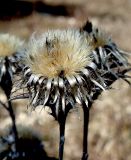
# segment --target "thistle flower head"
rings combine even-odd
[[[7,71],[8,70],[11,76],[12,75],[14,71],[15,73],[16,68],[15,66],[19,56],[16,53],[21,49],[23,45],[23,41],[16,37],[12,35],[6,34],[0,34],[0,82],[2,78],[2,77]],[[8,66],[7,68],[7,64],[8,62]]]
[[[25,59],[25,64],[29,64],[29,66],[31,69],[32,73],[43,76],[47,78],[56,78],[63,74],[63,77],[72,76],[73,76],[79,73],[86,65],[90,63],[89,53],[91,52],[91,47],[89,46],[85,36],[81,35],[79,31],[77,30],[68,30],[60,31],[62,30],[58,30],[54,31],[50,31],[41,35],[41,36],[36,38],[33,36],[30,41],[29,44],[28,48],[25,53],[26,54]]]
[[[95,94],[99,93],[103,90],[107,89],[112,82],[121,77],[122,73],[120,71],[121,66],[127,67],[127,63],[126,59],[116,46],[110,39],[97,29],[92,27],[92,25],[84,27],[82,30],[73,29],[63,30],[55,30],[49,31],[36,38],[37,37],[32,37],[30,41],[26,50],[25,55],[22,59],[23,66],[22,77],[22,84],[28,88],[30,99],[30,104],[35,107],[39,105],[47,105],[51,107],[52,113],[55,118],[60,114],[58,113],[62,111],[66,113],[69,109],[74,107],[76,103],[81,104],[85,103],[88,108],[88,101],[92,101]]]
[[[15,51],[19,51],[17,50],[21,48],[19,47],[22,47],[23,44],[23,40],[22,42],[19,38],[12,35],[6,34],[0,34],[0,57],[13,56],[11,55],[17,52]]]

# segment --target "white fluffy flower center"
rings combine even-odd
[[[26,65],[30,67],[32,72],[35,74],[40,74],[46,77],[50,78],[54,78],[58,76],[62,73],[64,77],[74,75],[81,71],[84,67],[88,65],[91,61],[89,56],[90,52],[91,54],[92,48],[88,43],[85,35],[79,32],[79,30],[73,30],[69,29],[71,30],[63,30],[65,31],[58,30],[54,31],[50,31],[41,35],[38,39],[33,37],[32,38],[27,49],[25,58],[24,60]]]

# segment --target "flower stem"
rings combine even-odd
[[[8,58],[5,58],[6,73],[3,75],[2,79],[0,84],[5,93],[6,97],[7,97],[7,101],[8,105],[6,108],[9,113],[10,116],[12,121],[12,128],[14,136],[15,141],[15,145],[18,145],[17,144],[18,138],[18,134],[16,124],[15,120],[16,122],[15,115],[13,109],[12,104],[10,100],[10,96],[12,88],[12,80],[9,70],[10,72],[9,61],[8,63]],[[16,148],[17,150],[17,146],[16,146]]]
[[[89,106],[87,107],[83,102],[83,107],[82,105],[83,109],[83,116],[84,120],[83,125],[83,151],[82,160],[88,160],[88,132],[89,118]]]
[[[64,117],[63,115],[63,119],[61,116],[61,120],[60,118],[58,122],[59,124],[60,137],[59,144],[59,160],[63,160],[64,147],[65,137],[65,126],[66,120],[66,116]]]
[[[14,136],[15,142],[17,145],[18,138],[18,134],[16,124],[15,120],[16,122],[15,116],[12,105],[11,101],[8,100],[8,108],[9,114],[11,118],[12,122],[12,128]],[[16,147],[17,149],[17,146]]]

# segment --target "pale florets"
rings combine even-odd
[[[62,71],[65,77],[68,76],[74,75],[81,71],[81,70],[91,62],[89,55],[91,52],[91,48],[88,43],[86,37],[77,30],[73,30],[69,29],[70,30],[66,30],[62,31],[60,30],[52,31],[54,30],[46,32],[48,33],[44,33],[38,38],[33,36],[30,41],[30,42],[26,51],[25,62],[31,69],[34,74],[40,74],[45,77],[52,78],[58,77]]]
[[[112,43],[113,43],[111,38],[103,31],[102,30],[92,26],[92,23],[88,22],[87,22],[85,26],[83,28],[84,33],[86,36],[87,40],[90,45],[91,47],[92,45],[92,50],[94,50],[99,47],[104,47],[106,45],[112,45]]]
[[[1,32],[0,37],[0,83],[4,74],[5,75],[8,70],[8,72],[12,78],[12,75],[16,70],[18,63],[19,60],[18,60],[21,55],[22,54],[18,54],[19,51],[23,49],[22,48],[24,45],[24,41],[21,40],[17,37],[13,35],[7,34],[2,34]]]
[[[104,47],[106,45],[111,45],[113,43],[110,37],[103,31],[96,29],[98,28],[93,28],[93,30],[91,34],[89,35],[87,35],[88,42],[89,41],[90,41],[90,45],[94,46],[93,47],[93,51],[95,48],[102,46],[100,47]]]
[[[22,42],[19,38],[9,34],[0,34],[0,57],[5,56],[10,56],[16,52],[21,48],[22,48],[23,44],[23,40]]]

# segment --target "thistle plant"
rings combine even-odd
[[[18,135],[15,122],[15,117],[14,112],[13,110],[11,101],[10,100],[9,101],[12,88],[12,82],[13,76],[16,72],[18,68],[18,60],[20,56],[20,54],[18,54],[19,50],[22,49],[23,43],[23,41],[16,37],[12,35],[6,34],[0,34],[0,86],[3,90],[7,98],[7,101],[8,105],[4,104],[1,100],[0,103],[8,112],[11,118],[12,122],[12,129],[14,134],[15,140],[16,142],[18,138]]]
[[[119,49],[116,45],[106,34],[102,32],[98,29],[92,26],[91,22],[87,22],[87,24],[83,28],[79,29],[56,30],[52,30],[42,34],[38,36],[33,35],[30,40],[25,51],[24,55],[21,59],[21,65],[23,69],[20,73],[21,79],[19,86],[17,85],[18,88],[28,88],[25,94],[30,100],[30,105],[34,110],[38,105],[49,106],[51,110],[51,115],[58,121],[60,133],[59,154],[59,160],[63,159],[64,144],[65,138],[65,129],[66,119],[69,112],[72,108],[75,108],[76,104],[82,105],[84,116],[83,139],[83,153],[82,160],[88,160],[88,135],[89,111],[94,101],[103,90],[109,89],[112,83],[119,78],[121,78],[127,81],[128,76],[124,75],[128,70],[128,63],[126,59],[125,53]]]
[[[90,95],[90,99],[88,99],[88,109],[83,105],[84,120],[83,139],[83,153],[82,160],[87,160],[88,158],[88,148],[87,144],[88,142],[87,138],[88,134],[89,112],[89,111],[93,103],[98,97],[101,93],[103,91],[111,88],[111,84],[120,78],[127,82],[130,86],[130,81],[127,79],[131,78],[130,76],[125,74],[127,73],[131,70],[130,65],[127,59],[129,55],[127,52],[120,50],[117,46],[108,35],[99,29],[95,27],[92,26],[92,23],[88,22],[87,22],[85,26],[82,27],[81,31],[86,33],[85,34],[87,35],[87,39],[91,42],[89,44],[93,46],[93,50],[90,55],[92,59],[92,62],[94,62],[96,66],[96,68],[92,70],[92,74],[95,78],[91,80],[94,84],[95,85],[91,84],[93,88],[92,89],[93,92]]]

